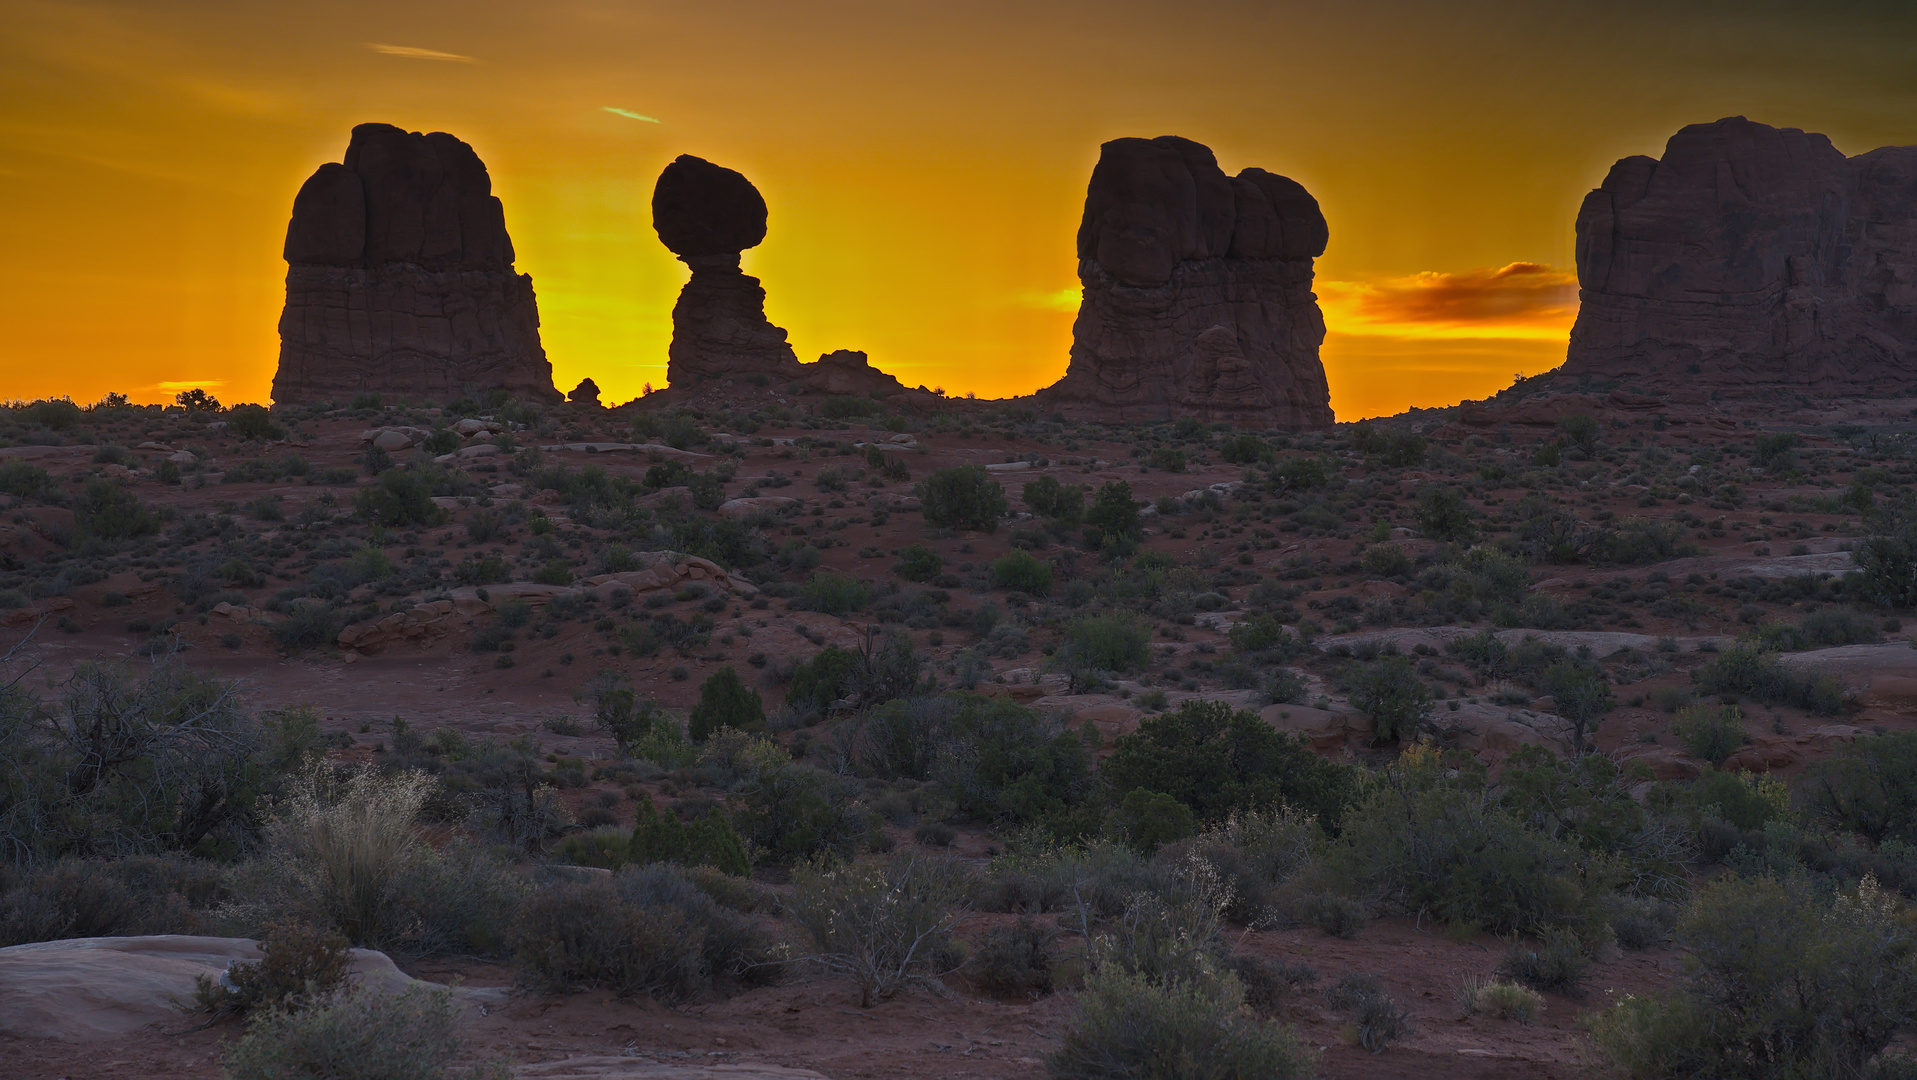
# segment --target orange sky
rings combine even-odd
[[[563,390],[589,374],[616,400],[662,382],[672,303],[685,272],[652,236],[646,207],[654,177],[676,153],[691,152],[745,172],[771,204],[770,238],[746,258],[804,361],[834,348],[861,348],[904,381],[993,396],[1035,390],[1063,373],[1075,300],[1074,228],[1099,142],[1122,135],[1180,134],[1212,145],[1228,172],[1253,164],[1300,179],[1324,205],[1332,241],[1317,270],[1331,335],[1323,352],[1340,420],[1480,396],[1558,364],[1576,299],[1570,272],[1575,207],[1619,155],[1660,151],[1677,126],[1732,114],[1829,133],[1846,153],[1917,140],[1917,83],[1906,74],[1917,36],[1917,5],[1899,4],[1469,2],[1049,2],[719,0],[646,4],[599,0],[289,3],[267,0],[95,3],[0,0],[0,217],[10,257],[0,266],[0,397],[129,395],[159,401],[180,385],[204,385],[226,400],[264,400],[275,362],[284,265],[278,256],[293,193],[319,163],[340,160],[352,124],[374,120],[464,137],[490,166],[519,258],[538,290],[545,345]]]

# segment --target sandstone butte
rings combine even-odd
[[[1557,381],[1599,379],[1636,386],[1732,396],[1781,388],[1826,397],[1891,395],[1917,385],[1917,147],[1884,147],[1848,159],[1823,135],[1731,118],[1685,127],[1672,136],[1661,159],[1637,155],[1620,160],[1582,204],[1576,223],[1580,309]]]
[[[355,126],[343,162],[323,164],[303,185],[296,196],[283,250],[288,266],[286,303],[279,323],[281,350],[271,396],[280,405],[344,400],[365,392],[444,400],[476,391],[501,390],[518,397],[550,402],[560,401],[539,336],[539,321],[531,277],[514,272],[514,249],[485,165],[469,145],[447,133],[409,133],[391,125],[373,123]]]
[[[1228,178],[1209,148],[1187,139],[1163,135],[1155,139],[1124,138],[1105,143],[1089,184],[1077,245],[1083,293],[1067,374],[1037,396],[1042,402],[1069,414],[1118,420],[1143,420],[1187,416],[1257,427],[1324,428],[1334,423],[1319,351],[1326,329],[1312,289],[1314,259],[1326,250],[1328,227],[1315,199],[1297,182],[1253,167]]]

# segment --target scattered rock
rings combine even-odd
[[[271,394],[276,404],[345,400],[365,391],[412,397],[455,397],[474,387],[550,402],[559,401],[538,333],[539,322],[531,278],[513,271],[514,251],[485,166],[469,145],[444,132],[421,135],[381,123],[355,126],[343,163],[323,164],[298,191],[286,237],[287,299],[280,321],[281,352]]]

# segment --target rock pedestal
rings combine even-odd
[[[766,234],[767,207],[761,194],[742,174],[690,155],[682,155],[666,167],[656,185],[652,203],[654,226],[662,242],[693,270],[673,310],[674,333],[669,349],[668,382],[675,387],[694,385],[708,378],[759,375],[789,379],[799,376],[799,364],[783,329],[769,323],[764,312],[765,293],[758,280],[739,269],[741,252],[760,243]]]
[[[279,324],[282,348],[271,395],[278,404],[338,401],[369,392],[416,398],[448,398],[474,390],[502,390],[519,397],[558,402],[539,336],[539,322],[531,277],[513,272],[514,251],[486,168],[469,145],[446,133],[412,134],[384,123],[355,126],[343,163],[324,164],[300,187],[283,249],[288,266],[286,303]]]
[[[1226,177],[1209,149],[1188,139],[1166,136],[1153,139],[1124,138],[1104,144],[1090,183],[1077,243],[1083,293],[1067,376],[1038,396],[1048,406],[1119,421],[1191,416],[1252,426],[1325,427],[1333,422],[1319,350],[1326,330],[1312,288],[1314,260],[1325,248],[1329,231],[1314,198],[1295,181],[1254,168]]]
[[[1581,307],[1558,378],[1593,379],[1740,394],[1767,388],[1833,395],[1894,393],[1917,385],[1917,147],[1886,147],[1847,160],[1824,135],[1771,127],[1737,117],[1685,127],[1669,140],[1663,158],[1622,158],[1582,204],[1576,224]]]

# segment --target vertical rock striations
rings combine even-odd
[[[1581,305],[1560,377],[1586,377],[1733,392],[1768,386],[1835,395],[1891,393],[1917,384],[1917,147],[1886,147],[1847,160],[1824,135],[1775,128],[1738,117],[1683,128],[1669,140],[1662,160],[1637,155],[1616,162],[1601,186],[1586,196],[1577,219],[1577,260]]]
[[[1155,139],[1124,138],[1105,143],[1092,175],[1077,243],[1083,292],[1067,374],[1039,396],[1050,404],[1119,420],[1190,416],[1255,426],[1326,427],[1333,422],[1319,350],[1326,330],[1312,288],[1314,260],[1327,246],[1327,224],[1314,198],[1295,181],[1254,168],[1226,177],[1208,147],[1166,135]]]
[[[692,386],[705,378],[759,374],[790,379],[800,376],[799,364],[783,329],[769,323],[764,312],[765,293],[758,280],[740,270],[740,252],[760,243],[766,235],[767,205],[758,191],[742,174],[690,155],[681,155],[665,168],[656,185],[652,203],[654,227],[662,243],[693,270],[673,309],[673,336],[669,349],[668,382],[675,387]]]
[[[513,271],[514,251],[485,166],[469,145],[446,133],[411,134],[388,124],[355,126],[343,163],[324,164],[300,187],[283,249],[288,266],[286,303],[279,324],[282,348],[271,395],[281,404],[346,399],[365,391],[415,397],[454,397],[470,389],[501,389],[519,397],[559,401],[538,333],[539,322],[531,278]]]

